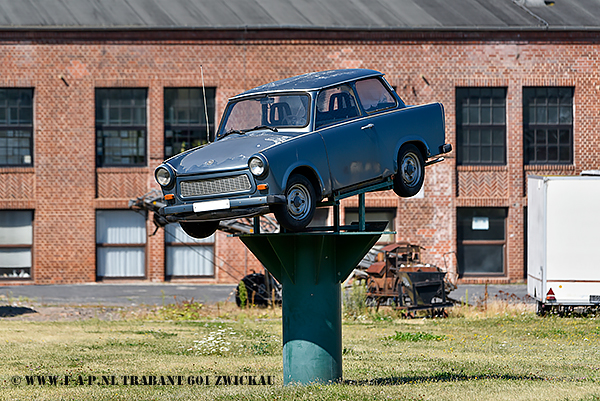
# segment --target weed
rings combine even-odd
[[[428,341],[435,340],[439,341],[444,339],[446,335],[434,335],[429,333],[421,332],[412,333],[408,332],[400,332],[396,331],[395,334],[384,338],[385,340],[402,341],[410,341],[414,342],[423,341]]]
[[[240,299],[240,308],[245,309],[247,305],[248,301],[248,294],[247,289],[243,281],[240,281],[238,288],[238,295]]]

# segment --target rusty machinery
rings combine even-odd
[[[451,282],[446,279],[446,272],[434,265],[426,264],[421,261],[421,251],[425,248],[406,242],[400,242],[383,247],[380,251],[379,261],[372,263],[366,271],[367,275],[366,281],[367,289],[367,305],[372,306],[388,305],[400,309],[405,310],[408,317],[412,317],[415,310],[430,310],[433,316],[447,316],[445,309],[453,305],[447,295],[456,288]]]

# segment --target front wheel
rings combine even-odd
[[[305,228],[312,221],[316,207],[316,196],[314,188],[312,184],[305,176],[298,174],[292,174],[288,180],[287,187],[285,193],[286,199],[286,203],[281,205],[276,205],[273,209],[274,214],[281,226],[290,231],[299,231]]]
[[[423,186],[425,172],[424,169],[424,160],[422,155],[418,148],[412,144],[405,144],[400,149],[398,157],[398,171],[394,178],[394,192],[401,197],[411,197],[417,194]]]
[[[212,235],[217,229],[219,225],[219,221],[199,222],[183,222],[183,221],[179,223],[184,232],[190,236],[197,239],[201,239],[206,238]]]

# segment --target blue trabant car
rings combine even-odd
[[[445,118],[442,104],[437,103],[415,106],[406,106],[378,71],[364,69],[345,69],[306,74],[266,84],[237,95],[229,100],[213,142],[171,157],[155,169],[155,177],[162,189],[167,205],[159,211],[168,221],[179,222],[184,231],[196,239],[210,236],[217,228],[221,220],[255,216],[273,212],[281,226],[291,231],[301,231],[312,221],[318,201],[392,180],[395,193],[402,197],[414,196],[422,188],[426,163],[453,148],[445,142]]]

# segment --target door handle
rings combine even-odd
[[[374,127],[374,124],[370,123],[366,125],[361,127],[362,130],[370,129]]]

